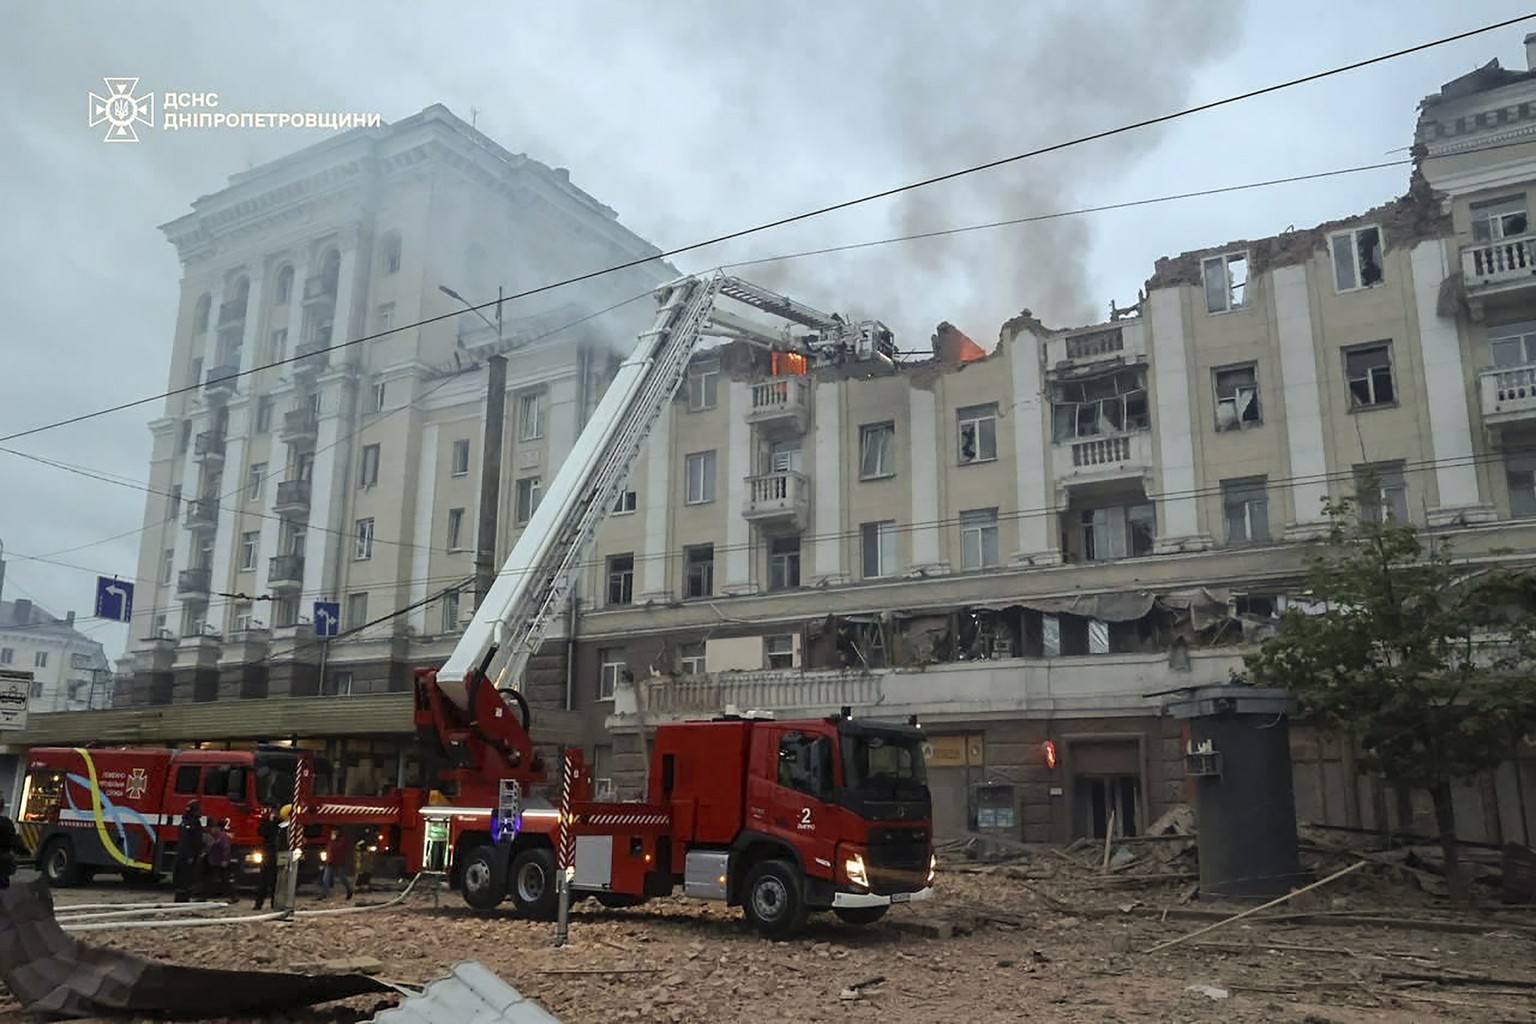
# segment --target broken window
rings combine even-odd
[[[624,648],[603,648],[598,651],[599,667],[599,675],[597,693],[597,700],[613,700],[618,683],[627,675],[627,656]]]
[[[1203,272],[1206,301],[1208,312],[1217,313],[1241,308],[1246,305],[1247,263],[1247,252],[1242,252],[1209,257],[1203,261]]]
[[[870,579],[892,576],[896,571],[896,524],[894,519],[861,524],[861,535],[863,578]]]
[[[784,537],[775,537],[770,540],[769,551],[769,590],[793,589],[800,586],[801,545],[799,535]]]
[[[711,596],[713,591],[713,580],[714,550],[712,544],[685,547],[685,597],[694,598]]]
[[[767,473],[782,473],[791,472],[798,473],[802,471],[801,443],[797,440],[774,442],[767,451]]]
[[[705,643],[700,641],[681,645],[679,649],[678,662],[678,669],[680,674],[694,676],[706,674],[706,662]]]
[[[793,634],[768,635],[765,639],[765,649],[767,669],[788,669],[798,667],[797,637]]]
[[[1257,424],[1262,422],[1259,406],[1255,364],[1215,370],[1216,426],[1217,431],[1237,430],[1248,424]]]
[[[1374,226],[1333,234],[1330,240],[1338,292],[1368,287],[1381,283],[1383,276],[1382,250],[1379,229]]]
[[[1082,551],[1085,560],[1099,561],[1152,554],[1155,535],[1155,517],[1153,505],[1149,503],[1130,506],[1110,507],[1081,510],[1079,521],[1082,537]]]
[[[1234,544],[1270,540],[1267,500],[1267,478],[1261,476],[1222,481],[1222,496],[1228,543]]]
[[[1392,368],[1390,341],[1376,344],[1343,350],[1351,408],[1391,404],[1395,402],[1395,391]]]
[[[997,508],[962,511],[960,517],[962,536],[962,564],[964,569],[973,569],[993,567],[999,564],[999,542],[997,518]]]
[[[1487,335],[1495,368],[1509,368],[1536,365],[1536,322],[1525,322],[1488,328]]]
[[[860,427],[860,479],[875,479],[895,476],[894,422],[885,423],[864,425]]]
[[[1400,523],[1408,522],[1408,513],[1403,461],[1355,466],[1356,492],[1361,522],[1380,523],[1389,518]]]
[[[608,559],[607,572],[607,604],[611,606],[631,604],[633,599],[634,569],[634,557],[632,553],[612,556]]]
[[[1059,382],[1053,385],[1053,439],[1058,442],[1106,434],[1149,429],[1150,417],[1143,369],[1128,368],[1081,380]]]
[[[959,431],[959,460],[962,464],[995,460],[997,456],[997,434],[996,429],[997,403],[960,408],[957,412]]]
[[[1523,235],[1528,232],[1528,216],[1525,196],[1513,196],[1470,205],[1472,237],[1475,242],[1491,242]]]

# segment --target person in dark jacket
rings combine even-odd
[[[277,864],[281,826],[278,816],[269,808],[264,811],[257,830],[262,843],[262,860],[258,880],[254,906],[254,910],[261,910],[264,902],[269,900],[276,904]]]
[[[173,871],[175,890],[175,902],[181,903],[189,901],[194,890],[199,887],[204,851],[204,839],[200,801],[193,800],[188,806],[180,822]]]
[[[20,849],[18,833],[13,820],[5,813],[6,807],[4,798],[0,795],[0,889],[8,888],[12,876],[16,869],[16,859]]]

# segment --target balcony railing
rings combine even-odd
[[[207,596],[211,588],[211,570],[206,568],[194,568],[182,570],[178,573],[177,588],[177,596]]]
[[[323,274],[309,276],[305,282],[302,302],[306,303],[323,300],[334,299],[339,281],[339,274]]]
[[[1123,351],[1124,345],[1123,334],[1121,328],[1112,328],[1066,338],[1066,357],[1072,360],[1097,357]]]
[[[185,524],[190,529],[211,529],[216,528],[219,508],[218,500],[205,498],[189,501]]]
[[[747,477],[748,493],[744,516],[752,520],[793,520],[797,526],[804,526],[809,496],[809,483],[803,474],[790,471]]]
[[[810,421],[810,389],[806,380],[801,377],[780,377],[754,384],[751,393],[751,406],[747,414],[748,423],[760,424],[783,423],[792,425],[802,433]]]
[[[1536,365],[1521,366],[1484,370],[1479,376],[1482,412],[1485,422],[1494,424],[1536,419]]]
[[[247,300],[239,300],[237,301],[225,302],[221,304],[217,323],[220,328],[243,322],[246,316]]]
[[[304,559],[302,555],[288,554],[269,558],[268,587],[275,589],[290,588],[303,585]]]
[[[1465,246],[1462,251],[1463,272],[1469,289],[1536,278],[1536,235],[1526,235]]]
[[[226,442],[222,435],[213,431],[205,431],[197,435],[194,440],[194,452],[197,457],[210,461],[222,461],[226,453]]]
[[[312,340],[299,345],[295,352],[295,361],[291,364],[295,373],[301,375],[318,373],[329,365],[329,336],[328,332],[323,340]]]
[[[236,364],[227,364],[208,370],[205,375],[205,390],[210,393],[234,391],[241,368]]]
[[[816,715],[835,712],[843,706],[871,707],[879,703],[882,696],[881,676],[856,673],[785,670],[777,671],[731,673],[660,680],[646,680],[641,683],[646,712],[659,714],[719,713],[729,704],[743,710],[765,710]]]
[[[1077,480],[1096,480],[1143,473],[1152,463],[1152,435],[1148,429],[1129,432],[1062,441],[1054,444],[1054,466],[1056,478],[1064,484]]]
[[[1125,436],[1114,436],[1078,442],[1072,445],[1072,460],[1075,467],[1095,467],[1123,462],[1129,460],[1131,447],[1129,438]]]
[[[285,442],[312,441],[316,436],[318,425],[317,418],[313,410],[307,407],[288,411],[284,415],[280,438]]]
[[[309,508],[311,500],[311,480],[292,480],[279,482],[274,506],[274,510],[280,513],[305,511]]]

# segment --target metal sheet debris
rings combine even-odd
[[[449,974],[428,984],[423,991],[404,1000],[398,1006],[379,1012],[370,1024],[559,1024],[558,1019],[509,985],[478,961],[464,961],[454,965]]]

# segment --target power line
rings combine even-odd
[[[776,228],[1055,152],[1143,129],[1324,79],[1505,28],[1536,17],[1526,14],[1426,42],[1193,106],[956,170],[795,214],[536,287],[469,307],[480,312],[507,301],[513,301]],[[0,444],[200,389],[206,385],[202,382],[0,436]],[[326,347],[325,352],[335,351],[405,330],[417,328],[461,315],[463,310],[454,311]],[[210,383],[220,383],[314,356],[308,353],[235,372]]]

